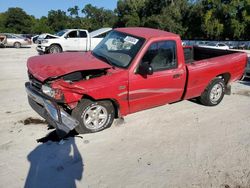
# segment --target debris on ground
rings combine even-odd
[[[46,124],[48,123],[44,120],[43,120],[36,118],[28,117],[30,118],[27,118],[23,120],[18,121],[18,123],[21,123],[25,125],[34,124]]]

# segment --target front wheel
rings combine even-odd
[[[78,120],[79,124],[75,129],[78,133],[82,134],[83,133],[92,133],[100,131],[110,127],[113,122],[115,114],[114,108],[112,102],[106,100],[100,101],[92,101],[84,98],[72,112],[72,116]]]
[[[225,92],[225,85],[224,80],[223,80],[220,78],[216,78],[212,80],[200,97],[199,96],[200,101],[203,105],[210,106],[214,106],[219,104],[222,100],[224,96]]]
[[[54,44],[50,46],[48,50],[48,51],[50,54],[57,53],[61,53],[62,51],[61,47],[58,45]]]

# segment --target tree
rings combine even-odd
[[[5,32],[5,28],[4,24],[5,20],[5,17],[3,13],[0,13],[0,32]]]
[[[73,6],[75,7],[70,8],[69,7],[67,11],[71,14],[70,15],[69,21],[70,19],[69,27],[72,28],[82,28],[82,27],[86,28],[85,25],[85,23],[84,25],[82,20],[84,20],[80,18],[79,15],[80,8],[77,6]]]
[[[93,30],[104,27],[113,27],[113,26],[116,21],[116,16],[113,11],[104,9],[102,6],[102,8],[98,8],[95,6],[90,5],[92,4],[88,4],[82,9],[82,13],[84,13],[85,17],[83,21],[88,27],[87,29]]]
[[[10,32],[21,33],[31,33],[30,28],[32,24],[32,21],[31,16],[27,15],[21,8],[9,8],[4,14],[3,12],[4,16],[3,25],[6,29],[5,30]]]
[[[56,33],[57,32],[64,29],[68,28],[70,21],[68,16],[67,16],[65,11],[59,10],[51,10],[50,12],[49,10],[48,16],[48,20],[47,22],[49,27],[53,29]]]
[[[226,38],[237,39],[241,39],[247,32],[247,26],[249,22],[250,8],[249,9],[250,4],[250,0],[204,0],[202,1],[204,12],[202,26],[201,28],[208,38],[219,39]]]
[[[182,35],[184,35],[187,29],[184,27],[183,20],[187,13],[188,8],[188,4],[187,0],[180,0],[170,1],[160,0],[158,3],[154,0],[152,1],[148,0],[144,9],[146,11],[143,15],[149,15],[143,19],[144,21],[143,25],[147,27],[152,27],[176,33]]]
[[[80,10],[78,6],[73,6],[75,7],[70,8],[69,7],[67,11],[69,12],[71,17],[75,18],[79,18],[79,10]]]
[[[127,26],[125,27],[132,26],[141,26],[142,24],[143,12],[143,8],[144,10],[146,0],[118,0],[117,5],[117,7],[115,11],[117,13],[118,19],[116,24],[118,27],[122,27]]]
[[[202,29],[201,31],[201,26],[203,22],[204,8],[201,2],[199,0],[198,2],[192,3],[189,4],[187,14],[184,16],[183,21],[183,25],[186,29],[187,28],[186,32],[184,36],[185,39],[200,39],[205,38],[206,35]]]
[[[48,18],[44,16],[39,19],[36,19],[34,18],[32,27],[31,28],[32,33],[36,34],[47,33],[52,33],[55,31],[49,27],[48,24]]]

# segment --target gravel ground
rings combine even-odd
[[[184,101],[144,111],[127,116],[123,124],[115,125],[108,129],[98,133],[81,135],[82,137],[73,137],[59,143],[50,141],[43,144],[37,143],[36,139],[41,138],[51,132],[43,122],[30,123],[24,120],[28,118],[41,119],[28,105],[24,85],[27,80],[26,58],[37,54],[34,46],[30,48],[15,49],[11,48],[0,49],[0,104],[0,187],[18,188],[23,187],[49,187],[54,188],[95,187],[110,188],[129,187],[153,187],[196,188],[201,187],[246,188],[250,186],[250,82],[239,82],[232,85],[233,94],[225,97],[221,104],[215,107],[206,107],[190,101]]]

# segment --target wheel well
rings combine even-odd
[[[13,44],[15,47],[15,44],[20,44],[21,47],[21,43],[17,41],[16,40]]]
[[[231,77],[230,73],[225,73],[221,74],[215,77],[222,78],[224,80],[225,84],[226,85],[227,85]]]
[[[61,48],[62,52],[63,50],[62,46],[58,43],[53,43],[49,46],[55,45],[59,46]]]
[[[112,104],[114,108],[115,112],[115,118],[119,118],[119,109],[120,107],[118,102],[114,99],[108,99],[110,98],[104,99],[106,98],[98,100],[97,100],[92,97],[88,95],[83,95],[82,99],[88,99],[94,101],[104,101],[102,100],[110,101]]]

